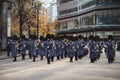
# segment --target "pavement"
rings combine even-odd
[[[108,64],[107,61],[105,54],[102,54],[100,60],[94,63],[90,63],[89,58],[88,56],[87,56],[82,59],[77,61],[69,62],[69,58],[67,58],[60,60],[56,60],[50,64],[45,64],[47,63],[45,57],[44,60],[40,60],[40,58],[37,58],[36,62],[32,62],[32,60],[28,58],[28,56],[27,55],[26,60],[22,60],[21,57],[19,57],[17,58],[17,62],[12,62],[12,58],[0,60],[0,80],[120,80],[120,52],[116,52],[116,56],[115,60],[113,64]]]
[[[8,56],[7,55],[7,51],[0,51],[0,60],[6,59],[10,59],[12,57]],[[22,55],[21,54],[17,54],[18,57]]]
[[[4,59],[8,59],[11,58],[7,56],[7,51],[0,51],[0,60]]]

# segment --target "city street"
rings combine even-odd
[[[0,80],[120,80],[120,4],[120,0],[0,0]],[[70,59],[68,57],[63,59],[59,59],[59,55],[61,58],[66,51]],[[72,56],[82,58],[77,61],[73,60],[72,63]],[[91,62],[89,58],[89,53],[87,56],[83,57],[87,51],[91,53],[90,56]],[[54,61],[49,63],[51,56],[53,60],[53,57],[55,55]],[[35,62],[35,59],[37,54],[41,55],[41,60],[39,55]],[[99,53],[101,53],[101,50],[106,51],[101,54],[101,57],[100,57]],[[116,51],[116,55],[114,55],[114,49],[119,51]],[[34,59],[28,59],[31,55]],[[100,59],[94,63],[95,60],[100,58]],[[108,59],[106,58],[105,52],[107,55]],[[43,58],[42,55],[47,56]],[[114,59],[115,56],[115,61]],[[17,62],[16,60],[17,57]]]
[[[67,58],[57,61],[55,57],[55,61],[50,64],[45,64],[47,63],[45,57],[43,61],[42,61],[38,58],[36,62],[31,62],[33,61],[29,59],[27,55],[27,57],[25,61],[21,60],[21,57],[18,58],[17,62],[12,62],[12,59],[8,59],[0,60],[0,80],[120,80],[120,52],[117,52],[116,54],[116,58],[113,64],[108,64],[106,59],[105,54],[102,54],[100,60],[95,63],[90,63],[88,56],[87,56],[82,59],[77,61],[69,62],[69,58]]]

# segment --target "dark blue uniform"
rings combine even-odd
[[[11,57],[15,59],[12,61],[16,61],[17,53],[17,46],[16,48],[17,42],[13,40],[10,44],[11,44]]]
[[[22,59],[25,60],[26,51],[27,49],[26,50],[27,46],[26,48],[27,42],[24,40],[23,39],[20,43],[20,52],[22,56]]]
[[[77,55],[79,58],[80,59],[83,57],[84,53],[84,49],[82,41],[80,41],[78,40],[76,44],[76,51]]]
[[[106,53],[106,55],[108,59],[108,63],[113,63],[115,56],[115,49],[114,49],[112,41],[108,41],[107,44],[108,49]]]
[[[29,43],[30,46],[29,51],[30,54],[33,59],[33,62],[35,62],[36,53],[36,49],[34,40],[30,40]]]
[[[96,57],[95,50],[95,42],[94,42],[90,40],[88,44],[89,50],[89,57],[91,61],[91,63],[94,63]]]
[[[73,58],[75,54],[75,43],[73,41],[69,41],[68,44],[69,47],[67,48],[69,49],[68,52],[68,57],[70,58],[70,62],[74,61],[73,60]]]
[[[44,45],[43,41],[40,41],[39,45],[38,43],[38,54],[40,55],[41,59],[42,60],[43,60],[44,52]]]
[[[59,60],[62,52],[61,46],[62,48],[62,46],[60,41],[56,41],[55,43],[56,49],[55,55],[57,58],[57,60]]]
[[[65,54],[65,45],[64,41],[61,41],[61,58],[62,60]]]
[[[47,64],[50,64],[50,59],[54,56],[53,51],[54,53],[52,41],[48,40],[44,42],[46,43],[44,44],[46,49],[45,54],[45,55],[47,59]]]

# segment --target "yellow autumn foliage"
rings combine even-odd
[[[39,14],[37,15],[35,11],[35,10],[32,9],[28,11],[29,13],[28,12],[29,16],[25,16],[29,18],[26,19],[28,19],[23,25],[23,32],[26,31],[24,32],[29,32],[30,30],[30,34],[35,34],[33,33],[37,31],[37,26],[36,26],[38,22],[39,26],[38,25],[39,28],[39,34],[42,36],[46,37],[47,34],[51,34],[56,35],[56,32],[55,34],[54,29],[55,31],[58,23],[58,21],[56,20],[52,23],[50,23],[49,18],[50,17],[45,14],[39,11]],[[14,34],[19,35],[19,31],[20,33],[19,29],[20,30],[19,25],[20,25],[19,20],[20,19],[14,19],[14,17],[13,17],[11,19],[11,31],[13,36]],[[36,2],[36,5],[40,7],[41,5],[41,3],[40,2]],[[29,6],[26,7],[30,7],[30,3],[31,5],[32,3],[28,0],[28,4]],[[38,21],[37,22],[36,16],[38,16]],[[14,16],[15,13],[16,15],[15,10],[13,15]],[[34,18],[31,18],[32,15]],[[39,10],[41,10],[40,8]],[[29,17],[30,15],[30,19]],[[28,27],[29,25],[29,29]]]

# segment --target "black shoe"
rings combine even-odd
[[[35,59],[33,59],[33,62],[35,62]]]
[[[74,61],[69,61],[72,62]]]
[[[75,59],[75,61],[78,61],[78,59]]]
[[[16,62],[16,60],[13,60],[13,62]]]
[[[16,57],[15,56],[13,62],[17,61],[16,60]]]
[[[21,59],[24,60],[25,60],[25,58]]]
[[[41,57],[41,60],[43,60],[43,57]]]
[[[35,60],[32,61],[35,62]]]

